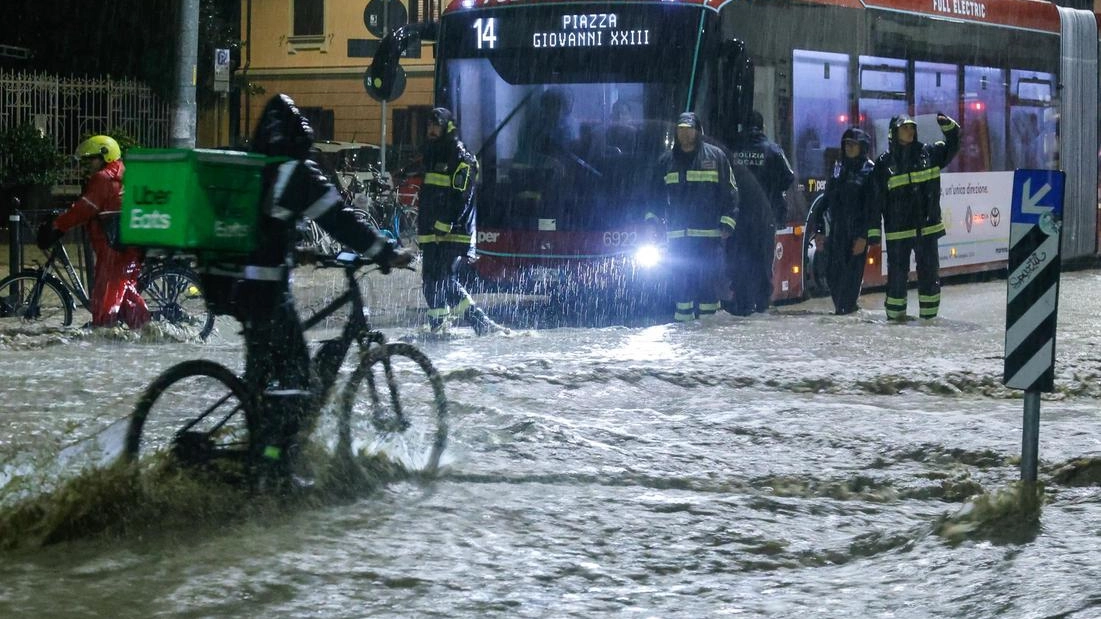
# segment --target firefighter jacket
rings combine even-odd
[[[814,223],[814,233],[825,234],[825,219],[828,215],[831,226],[830,237],[845,244],[861,237],[873,243],[880,241],[879,211],[876,204],[872,176],[874,168],[873,162],[863,156],[851,159],[843,157],[835,166],[835,170],[827,185],[824,200],[824,206],[816,212]]]
[[[946,234],[940,207],[941,184],[940,180],[941,170],[949,164],[960,149],[959,125],[953,120],[944,116],[940,127],[945,139],[932,144],[919,142],[915,132],[915,140],[906,146],[898,143],[893,125],[889,150],[878,157],[873,175],[884,226],[884,240],[889,241],[918,237],[942,237]]]
[[[659,196],[658,203],[646,213],[645,220],[649,223],[665,223],[667,239],[691,237],[709,237],[720,238],[722,227],[727,227],[731,233],[735,230],[739,197],[736,182],[728,159],[720,148],[701,141],[694,153],[684,153],[678,147],[662,155],[658,165],[659,185],[655,195]]]
[[[474,201],[476,184],[478,176],[478,163],[474,155],[467,150],[461,141],[452,135],[448,135],[426,145],[424,156],[425,175],[419,197],[417,228],[417,239],[420,244],[443,242],[471,245],[475,231],[476,208]]]
[[[733,154],[732,164],[736,166],[744,166],[752,172],[766,194],[771,208],[773,222],[777,227],[786,224],[787,210],[784,193],[791,185],[794,179],[794,174],[782,149],[776,144],[770,141],[760,129],[751,129],[738,139]]]

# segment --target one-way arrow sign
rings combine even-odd
[[[1061,207],[1065,175],[1057,170],[1016,170],[1014,178],[1011,221],[1015,223],[1039,225],[1041,216],[1048,214],[1058,217],[1061,213]],[[1054,212],[1057,208],[1060,212]]]
[[[1052,187],[1050,183],[1044,183],[1036,193],[1032,193],[1031,188],[1031,178],[1026,178],[1022,187],[1021,206],[1022,213],[1041,215],[1052,210],[1052,205],[1045,206],[1040,203],[1043,198],[1049,193]]]

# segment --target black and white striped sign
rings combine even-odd
[[[1016,170],[1014,179],[1008,267],[1004,383],[1008,387],[1032,391],[1053,392],[1056,325],[1060,268],[1060,234],[1063,203],[1064,172],[1049,170]]]

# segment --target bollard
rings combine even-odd
[[[21,215],[19,211],[19,207],[21,203],[18,198],[12,198],[12,213],[9,217],[9,272],[12,276],[22,270],[22,249],[21,226]]]

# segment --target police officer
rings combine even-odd
[[[910,254],[914,253],[917,268],[920,319],[932,319],[938,314],[940,299],[938,239],[946,234],[940,211],[940,171],[950,163],[960,148],[960,126],[942,112],[935,117],[945,139],[932,144],[918,142],[916,122],[910,116],[902,115],[892,118],[889,127],[889,150],[877,158],[873,176],[883,219],[887,257],[887,294],[885,304],[887,319],[902,321],[906,319],[907,289]]]
[[[764,124],[763,115],[756,110],[751,113],[746,130],[740,134],[735,146],[733,165],[745,165],[754,175],[766,193],[772,209],[772,217],[775,228],[784,228],[787,223],[787,209],[784,193],[791,185],[794,179],[794,174],[782,149],[766,137],[763,130]]]
[[[216,314],[231,314],[242,323],[246,356],[245,383],[264,396],[265,407],[258,430],[263,445],[262,460],[265,470],[284,476],[289,473],[297,448],[297,437],[310,431],[302,425],[316,408],[316,378],[311,375],[309,354],[290,288],[290,272],[293,265],[297,221],[308,216],[339,242],[382,265],[385,272],[389,267],[409,265],[414,253],[398,249],[347,206],[337,188],[322,174],[316,163],[308,159],[314,132],[291,98],[281,93],[268,100],[252,140],[253,151],[281,159],[263,168],[264,189],[256,250],[240,258],[205,259],[200,266],[205,299]]]
[[[765,136],[763,115],[753,110],[745,129],[736,140],[732,164],[736,167],[744,166],[753,175],[768,202],[761,215],[756,214],[763,209],[747,204],[746,219],[747,229],[738,235],[731,247],[728,258],[738,275],[733,278],[734,286],[733,313],[765,312],[769,306],[772,294],[775,229],[786,227],[787,221],[787,209],[784,193],[793,183],[794,174],[782,149]]]
[[[458,130],[451,111],[441,106],[432,110],[427,129],[427,140],[423,156],[425,175],[420,191],[417,227],[417,239],[423,254],[422,275],[422,290],[428,306],[429,327],[434,334],[443,334],[454,320],[465,317],[479,335],[505,330],[478,308],[458,279],[458,270],[464,258],[473,255],[475,243],[475,187],[478,175],[478,162],[458,138]]]
[[[676,301],[674,321],[689,322],[714,313],[720,308],[718,286],[723,274],[722,242],[730,237],[735,228],[738,203],[738,190],[728,158],[720,148],[704,142],[702,126],[696,114],[687,111],[679,116],[676,126],[676,140],[672,150],[663,154],[659,161],[655,193],[658,204],[645,214],[647,224],[658,227],[663,221],[669,252],[673,260],[673,287]]]
[[[867,133],[853,126],[842,135],[842,156],[835,166],[826,188],[823,208],[819,209],[813,222],[815,243],[826,258],[826,276],[836,314],[841,315],[852,313],[858,309],[857,302],[860,293],[868,242],[878,243],[880,234],[878,215],[872,178],[874,163],[869,159],[870,141]],[[827,217],[830,223],[829,237],[825,234]]]

